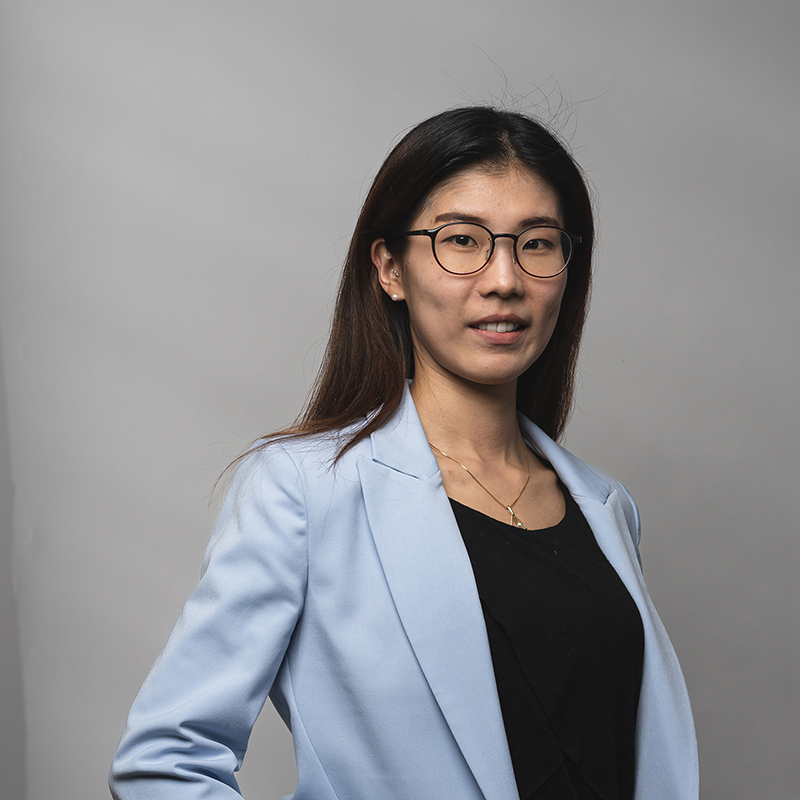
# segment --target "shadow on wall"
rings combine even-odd
[[[0,348],[0,710],[0,784],[4,798],[11,800],[24,800],[26,795],[25,724],[20,646],[17,616],[17,605],[12,576],[14,535],[13,526],[13,491],[11,475],[9,433],[2,353]]]

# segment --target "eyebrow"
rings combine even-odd
[[[433,223],[462,222],[467,222],[479,224],[486,226],[486,220],[481,217],[456,211],[439,214],[435,218]],[[561,227],[561,222],[553,217],[544,215],[527,218],[521,221],[519,225],[520,229],[542,225],[549,225],[557,227]]]

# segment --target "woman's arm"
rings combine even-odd
[[[302,483],[296,465],[278,443],[248,458],[236,473],[204,560],[201,581],[189,599],[163,651],[159,655],[133,705],[109,775],[112,795],[120,800],[140,800],[239,797],[234,771],[241,765],[250,732],[272,686],[303,605],[307,575],[306,516]]]

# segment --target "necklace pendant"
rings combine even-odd
[[[522,522],[511,507],[512,506],[506,506],[506,510],[510,513],[511,519],[511,524],[520,529],[527,530],[527,526]]]

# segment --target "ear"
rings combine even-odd
[[[378,272],[379,281],[384,291],[393,299],[405,300],[402,282],[402,272],[399,261],[389,252],[384,239],[376,239],[371,246],[371,259]]]

